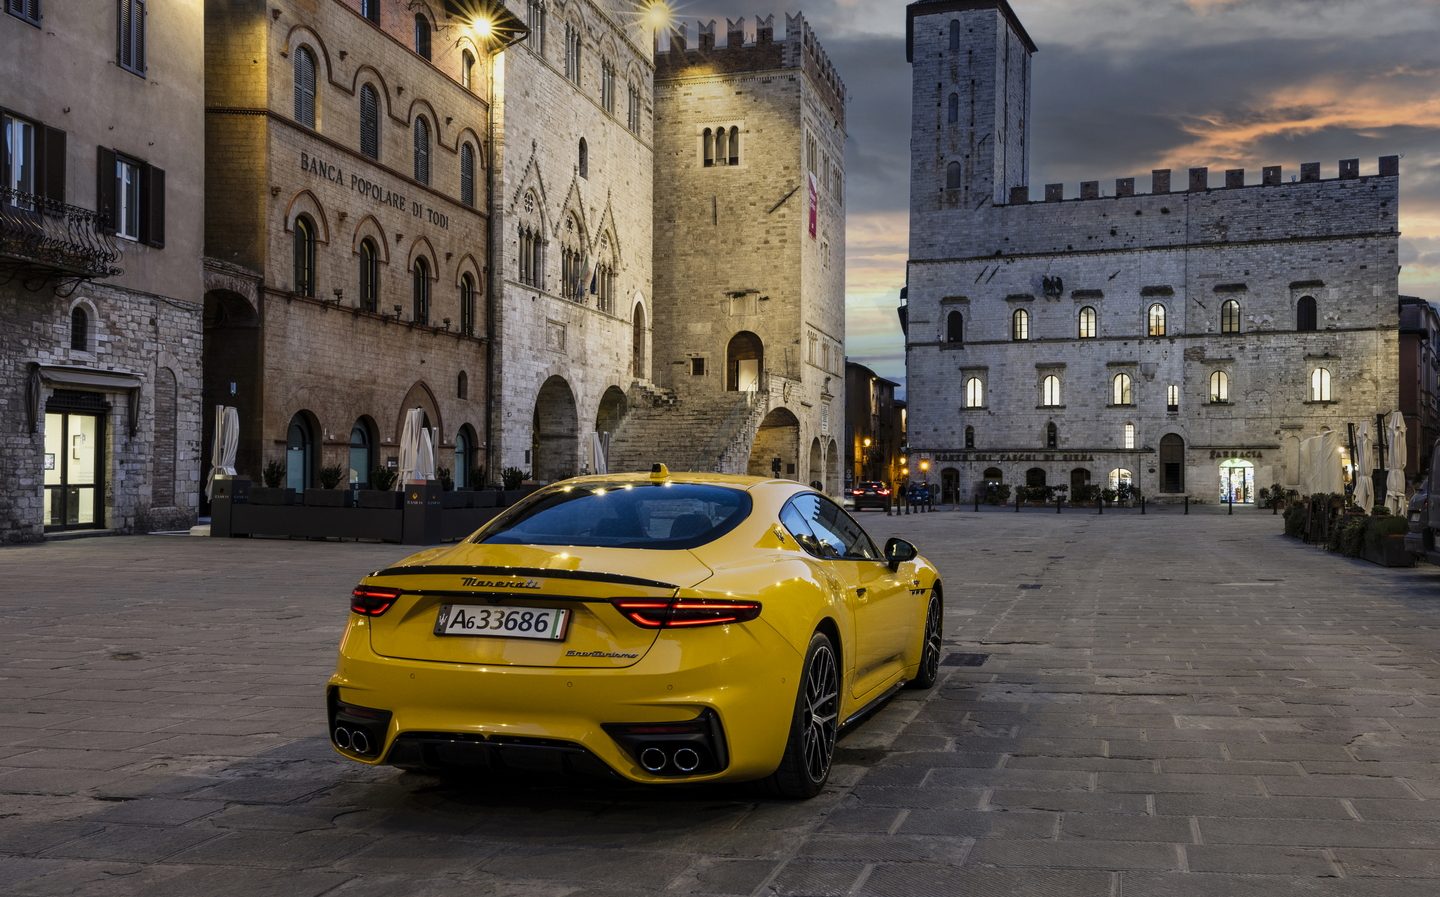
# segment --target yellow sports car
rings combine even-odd
[[[926,688],[935,682],[940,661],[943,609],[938,572],[906,541],[891,538],[883,552],[833,500],[791,481],[711,474],[671,474],[659,464],[651,474],[577,477],[537,491],[457,545],[424,551],[359,582],[327,694],[331,743],[342,756],[365,763],[434,770],[458,766],[611,772],[640,784],[767,779],[775,794],[798,798],[816,795],[828,779],[837,733],[905,685]]]

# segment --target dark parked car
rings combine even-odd
[[[1434,533],[1431,524],[1429,482],[1428,478],[1420,483],[1410,500],[1407,511],[1408,521],[1408,529],[1404,539],[1405,548],[1418,556],[1424,557],[1426,553],[1435,549]]]
[[[908,501],[911,506],[929,506],[931,502],[931,490],[928,483],[911,483],[908,489],[907,496]]]
[[[863,481],[855,484],[850,492],[854,508],[857,512],[869,507],[881,510],[887,510],[892,502],[891,488],[884,483],[876,481]]]

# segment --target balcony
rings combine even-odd
[[[121,254],[115,237],[98,213],[0,185],[0,282],[18,278],[28,287],[38,288],[48,281],[73,282],[116,276],[123,272],[118,264]]]

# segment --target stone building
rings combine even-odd
[[[395,463],[404,413],[417,406],[440,435],[436,467],[449,469],[458,486],[483,475],[490,409],[489,354],[493,312],[489,244],[492,59],[499,35],[510,35],[517,25],[503,14],[492,37],[475,29],[463,3],[422,0],[207,0],[205,23],[205,407],[208,434],[215,404],[236,405],[241,416],[238,472],[258,480],[266,463],[284,463],[286,483],[296,489],[314,486],[323,467],[340,466],[349,482],[365,484],[374,468]]]
[[[0,123],[7,152],[0,159],[0,401],[0,542],[37,540],[63,530],[129,532],[186,527],[194,523],[200,462],[202,137],[203,115],[200,6],[178,0],[120,0],[97,15],[91,4],[34,1],[8,4],[0,15]]]
[[[674,466],[712,468],[820,482],[832,493],[840,488],[843,458],[839,447],[844,381],[844,86],[804,17],[787,15],[784,38],[775,38],[772,16],[758,20],[753,40],[747,40],[744,20],[728,21],[725,45],[715,43],[715,23],[702,24],[697,47],[689,46],[687,28],[672,32],[667,50],[656,55],[653,379],[669,393],[661,408],[633,408],[616,445],[616,458],[634,466],[661,459]],[[703,430],[688,429],[674,444],[661,441],[692,408]]]
[[[491,247],[501,299],[495,324],[497,362],[493,416],[498,444],[494,464],[530,472],[537,480],[550,481],[591,469],[594,434],[612,434],[625,411],[632,382],[648,380],[652,276],[652,36],[627,3],[616,0],[530,0],[520,15],[529,36],[497,61],[494,150],[496,176]]]
[[[1258,183],[1233,169],[1214,183],[1207,168],[1191,169],[1185,182],[1173,185],[1170,170],[1153,171],[1149,193],[1138,193],[1133,177],[1116,180],[1113,192],[1090,180],[1068,199],[1063,184],[1046,185],[1043,202],[1031,201],[1028,169],[1032,41],[1006,0],[926,0],[907,6],[907,55],[913,71],[911,202],[907,340],[911,454],[938,467],[943,489],[966,498],[986,480],[1057,486],[1134,484],[1149,495],[1251,501],[1261,486],[1298,484],[1299,440],[1397,406],[1398,158],[1389,156],[1364,175],[1357,160],[1341,160],[1337,176],[1324,177],[1317,163],[1302,164],[1298,179],[1277,166],[1265,168]]]
[[[1428,475],[1434,443],[1440,436],[1440,314],[1432,304],[1419,297],[1401,296],[1399,300],[1400,323],[1399,404],[1407,426],[1407,482],[1412,485]]]
[[[905,440],[905,402],[896,400],[895,393],[898,383],[880,376],[867,366],[847,360],[845,368],[845,487],[860,481],[879,480],[897,488],[903,479],[902,471],[906,457],[903,451]]]

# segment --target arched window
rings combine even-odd
[[[1129,486],[1133,484],[1133,474],[1129,469],[1121,468],[1116,468],[1109,471],[1108,482],[1109,488],[1117,491],[1122,484]]]
[[[1317,330],[1318,313],[1316,299],[1312,296],[1307,295],[1301,297],[1297,304],[1296,319],[1296,331],[1312,332]]]
[[[1062,404],[1061,397],[1061,381],[1057,375],[1048,375],[1043,378],[1041,385],[1042,392],[1041,403],[1043,407],[1058,407]]]
[[[416,14],[414,22],[415,52],[424,59],[428,60],[432,59],[431,44],[431,27],[428,19],[422,14]]]
[[[1017,309],[1012,316],[1012,340],[1017,341],[1027,341],[1030,337],[1030,317],[1028,311],[1024,309]]]
[[[728,165],[738,165],[740,160],[739,139],[739,132],[738,127],[733,126],[729,129],[728,152]]]
[[[703,153],[703,167],[711,167],[714,165],[714,155],[713,132],[711,128],[705,128],[702,133]]]
[[[457,377],[457,381],[456,394],[459,399],[468,399],[468,374],[464,371],[460,371]]]
[[[316,122],[316,66],[314,54],[307,47],[300,47],[294,55],[294,117],[298,124],[314,129]]]
[[[293,227],[293,288],[297,295],[312,297],[316,295],[315,269],[316,263],[316,240],[314,224],[308,216],[300,215],[295,220]]]
[[[90,343],[89,338],[89,318],[88,314],[83,306],[77,305],[72,310],[70,317],[70,348],[74,351],[88,351]]]
[[[949,343],[963,343],[963,317],[959,311],[950,311],[947,317],[946,340]]]
[[[1133,405],[1132,387],[1133,383],[1131,376],[1127,373],[1122,372],[1115,375],[1112,379],[1112,405]]]
[[[578,150],[578,167],[580,176],[584,178],[588,178],[588,146],[586,141],[583,137],[579,139]]]
[[[371,466],[371,458],[372,438],[367,424],[363,419],[354,424],[350,436],[348,453],[349,469],[349,482],[361,487],[368,485]]]
[[[474,83],[474,71],[476,63],[476,57],[467,49],[462,51],[461,66],[461,84],[465,89],[473,91],[475,86]]]
[[[314,481],[314,434],[308,414],[302,411],[293,416],[287,430],[286,453],[286,467],[287,471],[286,486],[297,491],[302,491],[310,486]]]
[[[421,257],[415,260],[413,271],[413,319],[416,324],[428,324],[430,317],[430,295],[431,286],[430,265],[426,258]]]
[[[1147,313],[1147,334],[1152,337],[1166,336],[1166,310],[1163,304],[1155,303],[1150,306]]]
[[[369,158],[378,160],[379,156],[379,104],[377,91],[370,84],[364,84],[360,92],[360,149],[362,154]]]
[[[1227,403],[1229,399],[1229,377],[1225,371],[1213,371],[1210,377],[1210,403]]]
[[[946,190],[960,189],[961,185],[961,168],[960,163],[956,161],[952,161],[947,164],[946,171]]]
[[[715,155],[716,163],[722,165],[727,164],[728,156],[728,131],[725,127],[720,127],[715,130]]]
[[[955,51],[960,49],[960,22],[952,19],[949,23],[949,50]]]
[[[976,377],[971,377],[966,380],[965,385],[965,407],[970,408],[979,408],[984,407],[984,386],[982,380]]]
[[[363,310],[373,312],[378,309],[379,255],[374,241],[367,237],[361,241],[359,256],[359,307]]]
[[[1093,307],[1085,306],[1080,309],[1078,316],[1078,338],[1083,339],[1094,339],[1097,335],[1097,313]]]
[[[1047,478],[1046,471],[1042,468],[1035,467],[1027,470],[1025,475],[1027,487],[1045,487],[1047,484]]]
[[[544,259],[543,255],[544,241],[540,229],[529,223],[520,225],[519,230],[518,277],[522,283],[536,287],[544,288]]]
[[[428,185],[430,181],[430,129],[427,121],[423,118],[417,117],[414,124],[413,134],[414,140],[414,179],[422,184]]]
[[[1136,447],[1136,429],[1135,424],[1127,422],[1123,428],[1123,449],[1132,450]]]
[[[475,280],[469,272],[462,275],[460,285],[460,332],[467,336],[473,335],[475,330]]]
[[[947,123],[954,124],[958,122],[959,118],[959,97],[958,93],[949,93],[947,111]]]
[[[469,426],[465,424],[455,433],[454,452],[454,463],[452,477],[453,484],[455,489],[473,488],[479,484],[473,481],[472,470],[475,451],[474,442]]]
[[[1226,334],[1240,333],[1241,328],[1240,303],[1233,299],[1228,299],[1221,306],[1221,333]]]
[[[1171,384],[1167,386],[1167,411],[1173,413],[1179,411],[1180,399],[1180,388],[1178,384]]]
[[[1310,382],[1310,401],[1315,402],[1328,402],[1332,400],[1331,385],[1331,373],[1327,368],[1318,367],[1312,371]]]
[[[475,204],[475,155],[473,147],[470,143],[462,143],[460,150],[459,158],[460,166],[460,199],[463,205],[474,208]]]
[[[967,426],[964,432],[965,448],[972,449],[975,447],[975,431],[973,426]]]
[[[1051,449],[1058,448],[1058,426],[1053,422],[1049,422],[1046,427],[1046,437],[1045,442],[1046,448]]]

